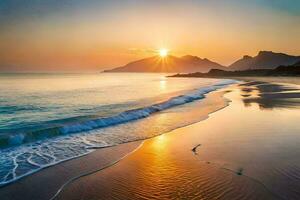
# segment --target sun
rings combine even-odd
[[[160,57],[166,57],[168,54],[169,50],[164,48],[158,50]]]

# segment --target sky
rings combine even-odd
[[[244,55],[255,55],[261,50],[270,50],[300,56],[300,0],[180,0],[112,0],[108,1],[92,0],[0,0],[0,71],[63,71],[74,70],[83,71],[108,69],[114,67],[121,66],[131,61],[155,55],[157,49],[166,48],[170,50],[170,54],[177,56],[193,55],[212,60],[227,66]]]

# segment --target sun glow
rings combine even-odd
[[[166,57],[168,54],[169,50],[167,49],[162,48],[164,49],[159,49],[159,52],[158,50],[160,57]]]

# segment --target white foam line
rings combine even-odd
[[[45,165],[40,168],[33,170],[27,173],[23,174],[19,176],[16,176],[15,171],[18,166],[15,159],[17,159],[18,154],[14,160],[14,162],[15,166],[10,173],[13,175],[13,179],[7,180],[9,181],[4,181],[0,183],[0,188],[16,181],[24,177],[35,173],[41,170],[58,164],[66,161],[74,159],[79,158],[88,154],[94,151],[97,148],[88,148],[87,146],[87,150],[91,150],[87,152],[77,156],[64,159],[61,160],[57,162],[57,160],[55,157],[51,156],[53,159],[54,157],[54,162]],[[205,96],[209,93],[220,89],[225,87],[239,82],[231,79],[226,79],[222,81],[221,81],[218,83],[214,85],[213,84],[214,89],[206,92],[207,93],[201,94]],[[123,143],[134,142],[149,139],[154,138],[152,137],[148,138],[146,138],[133,140],[131,141],[125,142]],[[192,122],[191,124],[189,124],[182,126],[175,127],[175,128],[168,131],[169,132],[175,129],[181,128],[193,124]],[[209,114],[208,115],[208,116],[213,113],[219,110],[219,109]],[[108,147],[112,147],[110,146],[106,146],[102,148]],[[160,135],[163,134],[165,133],[161,133]],[[225,107],[221,108],[222,109]],[[114,146],[116,145],[111,145]]]
[[[26,159],[28,163],[34,166],[41,167],[41,166],[32,160],[32,156],[34,156],[32,154]]]
[[[136,109],[130,110],[125,111],[114,116],[109,117],[90,120],[83,122],[73,124],[65,125],[59,129],[63,134],[67,134],[79,132],[88,131],[95,129],[111,126],[128,122],[148,117],[152,114],[174,107],[195,101],[204,98],[204,95],[211,92],[237,82],[237,81],[229,79],[225,79],[213,85],[209,86],[203,87],[192,92],[187,94],[173,97],[163,102],[144,107]]]
[[[35,173],[43,169],[59,164],[63,162],[68,161],[73,159],[82,157],[86,155],[87,155],[93,151],[88,151],[90,152],[87,152],[78,156],[74,157],[67,158],[59,161],[59,162],[50,163],[41,167],[41,168],[36,169],[29,172],[21,175],[17,177],[15,176],[14,172],[18,166],[17,162],[15,166],[12,170],[12,172],[11,172],[14,178],[8,181],[2,182],[0,184],[0,188],[6,186],[6,185],[14,182],[22,178]],[[15,164],[15,161],[14,162]]]
[[[134,153],[135,152],[143,145],[144,141],[142,141],[140,145],[137,148],[130,152],[126,154],[117,160],[114,161],[105,166],[104,167],[89,171],[85,173],[83,173],[70,179],[61,186],[57,191],[49,200],[54,200],[61,192],[65,187],[76,180],[85,176],[87,176],[100,171],[110,167],[116,164],[128,156]]]
[[[134,150],[125,155],[119,159],[101,168],[84,173],[70,179],[61,186],[57,191],[49,200],[54,200],[62,191],[65,187],[76,180],[81,178],[85,176],[87,176],[105,169],[110,167],[116,164],[139,149],[144,143],[144,142],[153,138],[159,136],[159,135],[156,136],[140,140],[135,140],[130,142],[135,142],[142,141],[140,145]],[[207,118],[209,118],[211,114],[223,109],[228,106],[231,101],[229,99],[223,98],[226,100],[227,104],[227,105],[208,114]],[[195,123],[191,123],[180,127],[177,127],[165,133],[159,134],[162,135],[173,131],[176,129],[183,128],[191,125]],[[230,84],[227,84],[227,86],[234,84],[234,83]],[[113,146],[115,146],[114,144]]]

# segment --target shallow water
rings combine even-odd
[[[162,101],[174,96],[186,93],[187,91],[210,85],[217,82],[215,79],[208,79],[187,81],[186,79],[178,80],[165,78],[165,74],[135,74],[131,73],[125,74],[113,74],[105,73],[103,74],[31,74],[0,75],[0,111],[1,115],[0,122],[0,134],[3,135],[18,132],[25,132],[29,130],[37,130],[63,125],[67,123],[80,121],[88,117],[106,117],[136,108],[140,108],[158,102]]]
[[[96,198],[101,199],[228,199],[243,199],[247,200],[254,199],[300,199],[300,128],[299,124],[300,112],[300,105],[299,98],[286,98],[291,96],[281,95],[289,93],[298,94],[300,87],[296,85],[279,86],[275,84],[257,83],[233,88],[224,96],[232,101],[228,107],[212,114],[208,119],[184,128],[177,129],[167,134],[156,137],[146,142],[142,148],[117,165],[113,167],[80,179],[71,184],[60,194],[58,199],[84,199]],[[198,145],[195,153],[191,150]],[[286,101],[292,101],[291,105]]]
[[[198,158],[205,161],[209,161],[236,173],[241,171],[241,174],[253,182],[258,182],[262,187],[266,187],[273,195],[279,199],[300,199],[300,161],[299,157],[300,153],[300,128],[299,124],[300,114],[300,86],[289,84],[280,87],[278,84],[258,83],[250,86],[242,86],[235,92],[226,95],[234,101],[230,107],[226,108],[210,121],[210,125],[204,123],[201,130],[207,133],[202,135],[203,148],[198,153]],[[249,88],[254,89],[250,92],[245,92],[245,88]],[[212,126],[212,124],[218,124],[218,126]],[[244,96],[245,93],[249,95]]]
[[[228,171],[236,176],[241,176],[249,182],[256,184],[259,188],[264,189],[266,194],[269,194],[271,199],[300,199],[300,161],[299,157],[300,153],[300,128],[299,124],[300,114],[300,86],[291,84],[282,85],[260,82],[252,84],[246,84],[234,89],[233,92],[226,94],[225,97],[229,98],[232,102],[230,106],[219,112],[212,115],[210,119],[199,124],[197,131],[201,134],[198,135],[200,146],[196,156],[199,161],[220,169],[222,171]],[[259,189],[255,189],[253,187],[245,187],[244,195],[259,193]],[[249,196],[242,199],[251,199]]]
[[[173,79],[165,78],[163,74],[103,74],[95,75],[87,74],[83,75],[73,74],[65,75],[2,75],[0,81],[0,105],[1,109],[0,130],[0,147],[1,151],[0,158],[0,184],[5,184],[44,168],[72,158],[84,155],[91,152],[96,148],[109,146],[131,141],[148,138],[197,121],[197,117],[190,117],[180,120],[180,114],[193,107],[193,102],[204,98],[205,94],[234,82],[230,80],[202,79]]]

